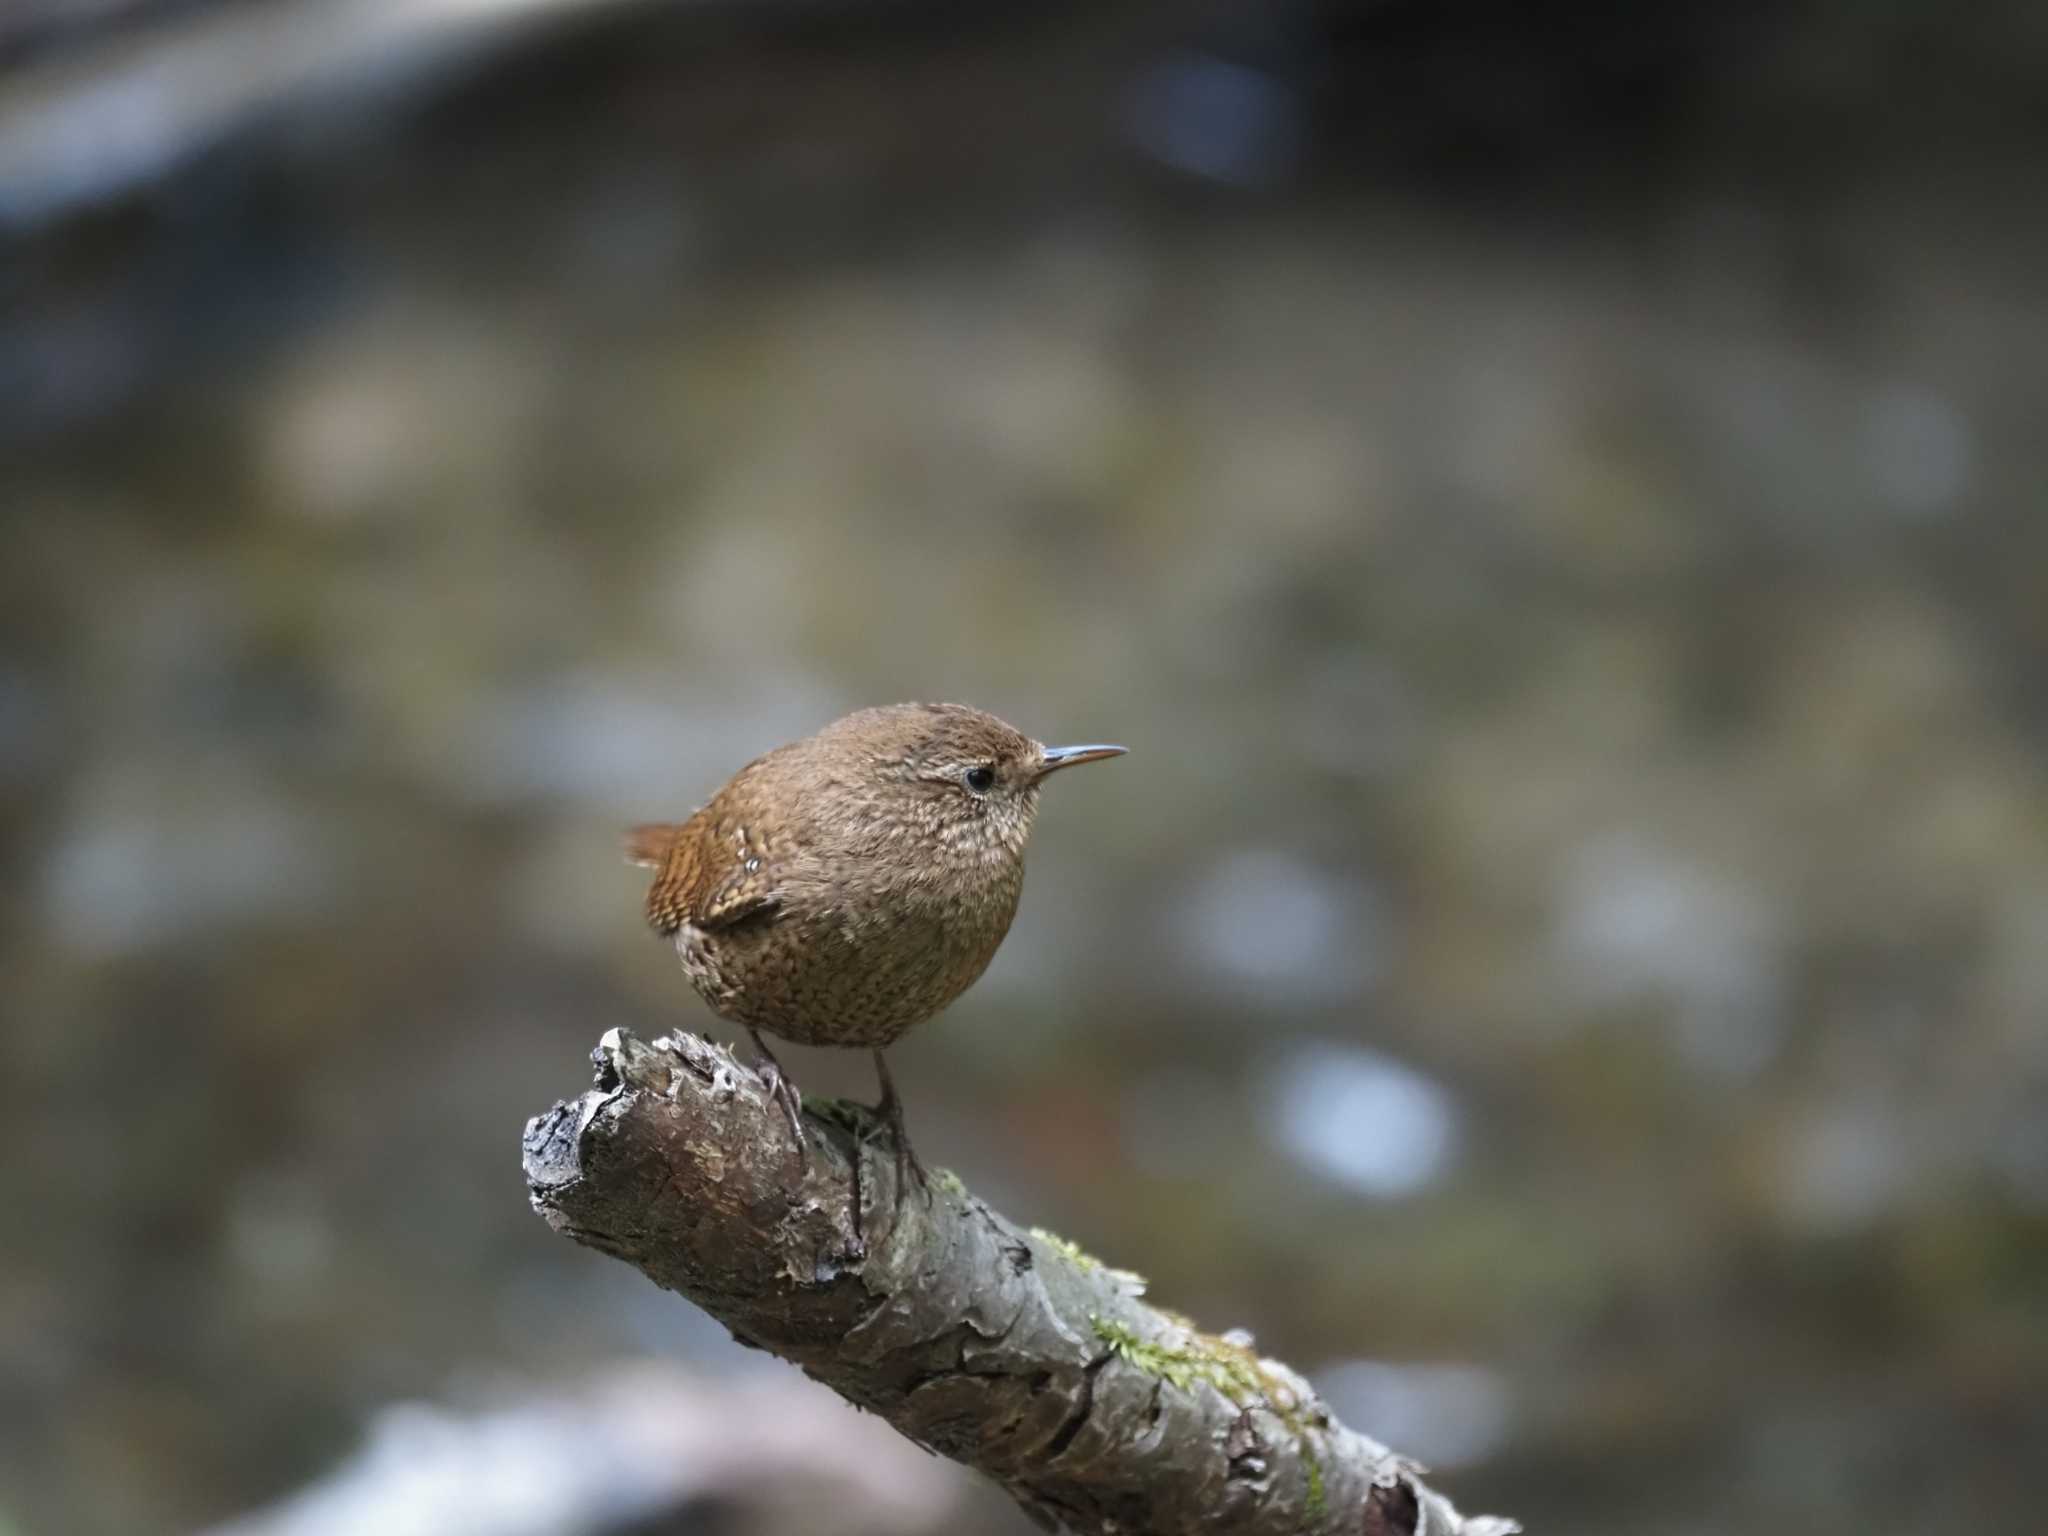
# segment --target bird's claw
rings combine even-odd
[[[771,1100],[780,1105],[786,1115],[800,1160],[807,1162],[808,1152],[807,1138],[802,1125],[802,1103],[801,1092],[772,1059],[761,1062],[757,1069]]]
[[[931,1181],[928,1171],[912,1147],[899,1115],[887,1118],[879,1118],[887,1114],[886,1108],[875,1112],[878,1117],[859,1137],[863,1148],[887,1134],[891,1140],[896,1177],[896,1199],[899,1204],[913,1177],[929,1203],[931,1196]]]
[[[932,1199],[931,1181],[926,1168],[905,1139],[899,1136],[896,1141],[897,1183],[900,1200],[902,1190],[907,1187],[906,1172],[913,1175],[928,1204]]]

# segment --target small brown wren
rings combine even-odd
[[[798,1044],[872,1048],[882,1096],[875,1114],[894,1136],[901,1198],[906,1164],[924,1184],[925,1172],[912,1151],[882,1049],[950,1004],[983,973],[1011,926],[1021,891],[1026,847],[1044,779],[1058,769],[1121,755],[1120,745],[1046,747],[985,712],[955,704],[901,704],[860,710],[747,764],[686,822],[641,825],[628,835],[628,857],[656,872],[645,906],[655,931],[673,937],[684,971],[714,1013],[746,1027],[802,1152],[801,1097],[760,1037],[764,1031]]]

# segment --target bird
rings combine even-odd
[[[929,1195],[929,1178],[911,1146],[898,1093],[882,1053],[902,1035],[945,1009],[983,974],[1011,926],[1021,896],[1025,853],[1045,780],[1056,771],[1125,754],[1117,745],[1046,746],[985,711],[955,703],[904,703],[861,709],[748,763],[684,822],[635,825],[625,837],[628,859],[654,872],[644,906],[649,926],[673,942],[685,974],[713,1013],[746,1029],[771,1096],[787,1117],[799,1158],[807,1156],[800,1094],[762,1036],[808,1045],[870,1049],[880,1092],[869,1137],[886,1128],[894,1141],[899,1207],[910,1171]],[[857,1147],[853,1221],[860,1221]]]

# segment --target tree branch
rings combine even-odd
[[[614,1029],[594,1052],[597,1088],[528,1122],[523,1158],[533,1205],[561,1233],[627,1262],[711,1312],[743,1342],[781,1355],[920,1444],[990,1475],[1046,1527],[1136,1536],[1239,1532],[1252,1536],[1505,1536],[1519,1527],[1495,1517],[1462,1517],[1399,1456],[1335,1420],[1293,1370],[1141,1302],[1138,1277],[1105,1267],[1058,1237],[1015,1227],[941,1171],[929,1203],[913,1194],[894,1211],[893,1159],[884,1145],[858,1156],[867,1241],[855,1236],[851,1194],[862,1111],[831,1101],[806,1107],[811,1149],[802,1175],[787,1126],[756,1076],[718,1045],[682,1034],[648,1043]]]

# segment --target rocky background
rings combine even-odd
[[[0,20],[0,370],[0,1532],[641,1531],[1018,1533],[1020,1516],[529,1214],[516,1160],[524,1117],[578,1088],[601,1030],[717,1029],[640,920],[619,826],[686,811],[747,757],[863,702],[970,699],[1047,738],[1127,741],[1133,756],[1049,792],[1019,925],[983,985],[894,1054],[923,1151],[1006,1209],[1151,1277],[1153,1297],[1305,1368],[1346,1417],[1428,1462],[1458,1501],[1576,1536],[2023,1530],[2048,1496],[2048,218],[2039,197],[2048,42],[2038,6],[1421,3],[1039,6],[36,0]],[[865,1062],[794,1050],[806,1087],[868,1095]]]

